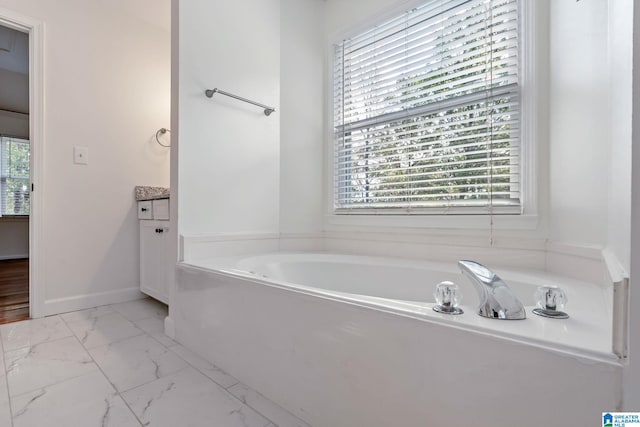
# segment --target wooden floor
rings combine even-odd
[[[24,320],[29,318],[29,259],[20,259],[18,260],[6,260],[0,261],[0,324]]]

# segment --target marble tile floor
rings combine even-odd
[[[162,328],[167,307],[149,298],[0,326],[0,427],[126,427],[130,426],[169,427],[309,427],[305,423],[215,366],[164,335]]]

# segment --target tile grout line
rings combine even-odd
[[[73,334],[71,335],[53,339],[51,340],[39,342],[31,345],[23,346],[18,348],[12,349],[6,351],[5,350],[3,354],[12,353],[18,351],[23,350],[27,348],[32,348],[41,345],[45,344],[52,343],[66,339],[73,337],[76,338]]]
[[[145,331],[136,324],[136,322],[127,318],[121,313],[115,310],[111,313],[105,313],[105,315],[116,313],[122,316],[126,320],[134,325],[134,327],[142,332],[141,334],[123,338],[115,341],[90,348],[87,348],[79,339],[75,334],[73,335],[83,348],[89,355],[98,368],[112,385],[119,395],[165,377],[156,378],[139,385],[120,391],[108,378],[100,366],[95,360],[91,354],[90,351],[98,348],[111,346],[113,344],[117,344],[129,340],[146,336],[171,353],[185,362],[188,366],[165,376],[177,373],[185,369],[191,365],[179,355],[169,349],[171,348],[165,345],[154,337],[149,333]],[[138,320],[144,320],[156,317],[152,316],[150,317],[146,317]],[[63,319],[67,326],[69,322]],[[77,322],[78,320],[71,321],[71,323]],[[89,319],[81,319],[84,320],[91,320]],[[198,369],[192,366],[196,370]]]
[[[218,366],[210,362],[195,353],[193,354],[198,357],[218,370],[233,378],[236,382],[226,387],[209,377],[206,373],[177,353],[171,348],[182,345],[175,340],[173,345],[168,346],[158,340],[151,334],[139,327],[136,322],[156,317],[158,316],[150,316],[134,320],[131,320],[118,310],[114,308],[112,312],[104,313],[103,315],[116,313],[131,324],[142,333],[141,334],[125,338],[93,348],[103,347],[122,342],[129,339],[145,336],[150,338],[164,348],[185,362],[187,366],[171,374],[173,375],[180,372],[190,367],[201,374],[207,379],[219,387],[229,396],[243,405],[251,409],[268,421],[263,427],[273,426],[277,427],[276,423],[249,403],[234,394],[228,390],[242,383],[248,390],[256,393],[265,400],[290,415],[290,413],[248,386],[226,372],[221,370]],[[122,394],[147,385],[161,378],[154,379],[126,390],[120,391],[109,378],[91,354],[89,350],[81,341],[68,324],[86,320],[90,321],[95,318],[82,319],[67,321],[59,314],[57,316],[72,334],[69,336],[43,342],[46,343],[53,342],[72,337],[75,339],[86,352],[97,369],[112,387],[116,394],[130,411],[141,426],[145,426],[142,421],[124,398]],[[11,397],[8,388],[8,382],[5,357],[3,357],[3,367],[5,374],[5,380],[7,384],[7,392],[9,399],[9,407],[11,415],[11,421],[13,426],[13,418],[11,404]],[[23,346],[9,351],[14,351],[33,346]],[[115,304],[109,304],[101,307],[111,307]],[[67,379],[55,384],[57,384],[67,381]],[[93,309],[97,307],[93,307],[87,310]],[[85,310],[77,310],[77,312]],[[95,316],[98,318],[103,316]],[[4,350],[1,346],[0,350]]]
[[[133,325],[133,327],[141,332],[140,334],[115,340],[115,341],[106,344],[102,344],[91,348],[95,348],[117,343],[121,342],[128,339],[145,334],[148,334],[143,330],[134,322],[128,319],[120,313],[116,311],[112,313],[105,313],[105,315],[117,314],[125,320]],[[99,317],[103,317],[104,315],[94,318],[84,319],[68,322],[61,318],[66,325],[72,333],[74,337],[78,340],[83,348],[88,351],[89,349],[83,344],[69,325],[69,323],[73,323],[80,322],[85,320],[89,320],[96,319]]]
[[[304,423],[310,427],[312,426],[289,411],[275,402],[265,396],[261,393],[251,387],[240,381],[224,389],[232,396],[264,417],[264,418],[269,420],[269,423],[275,425],[273,426],[278,427],[278,425],[266,415],[253,406],[247,401],[240,398],[234,395],[229,389],[241,384],[251,392],[255,393],[269,404],[273,405],[277,409]],[[268,424],[263,427],[266,427],[270,424]]]
[[[236,383],[230,385],[225,387],[209,377],[201,370],[182,357],[182,356],[170,349],[179,345],[190,351],[192,351],[176,341],[173,342],[177,343],[167,348],[183,360],[190,366],[226,391],[232,397],[253,410],[269,421],[265,427],[272,423],[275,427],[279,427],[276,423],[249,403],[243,400],[228,390],[240,384],[244,385],[248,389],[252,391],[277,408],[297,419],[299,418],[287,410],[252,388],[225,371],[224,371],[216,365],[208,361],[197,354],[192,352],[195,356],[200,358],[236,380]]]
[[[161,378],[156,378],[148,382],[126,390],[120,391],[110,379],[95,360],[88,349],[79,339],[75,334],[65,319],[60,316],[61,319],[73,334],[73,336],[87,353],[100,372],[114,389],[117,395],[123,402],[130,411],[141,426],[145,426],[145,425],[122,395],[122,394],[160,379]],[[118,343],[130,339],[143,336],[147,336],[172,353],[184,361],[188,366],[173,373],[174,374],[188,368],[191,365],[179,355],[172,351],[166,346],[161,343],[148,333],[138,326],[135,322],[127,317],[116,309],[112,308],[113,312],[102,314],[104,315],[116,313],[129,322],[133,324],[134,327],[142,332],[142,334],[131,337],[124,338],[101,346],[93,347],[96,348]],[[145,318],[137,319],[139,321],[155,317],[157,316],[150,316]],[[101,307],[113,307],[114,304],[109,304]],[[91,320],[91,318],[79,320]]]
[[[45,343],[57,341],[68,337],[70,336],[65,336],[53,339],[42,341],[35,344],[31,344],[25,345],[7,350],[3,350],[3,354],[8,352],[12,352],[20,350],[37,345],[43,344]],[[42,319],[49,318],[57,317],[64,322],[60,315],[52,315],[41,318],[35,319],[28,319],[17,322],[12,322],[12,324],[15,324],[23,322],[29,322]],[[68,328],[72,335],[74,335],[72,329]],[[9,324],[3,324],[2,326],[11,325]]]
[[[167,349],[169,349],[179,343],[176,342],[171,338],[167,336],[167,338],[173,341],[175,343],[172,345],[167,345],[162,342],[153,335],[147,332],[148,335],[157,342],[161,345]],[[163,333],[165,332],[161,332],[162,334],[166,336],[167,335]]]
[[[183,371],[189,368],[191,368],[203,375],[208,380],[218,386],[230,396],[244,405],[250,408],[268,420],[268,423],[262,427],[266,427],[270,424],[277,425],[261,413],[229,392],[228,389],[240,383],[235,377],[233,377],[237,382],[227,387],[223,386],[207,376],[204,372],[170,348],[181,344],[174,341],[176,343],[171,346],[166,346],[150,334],[140,328],[134,321],[127,318],[121,313],[114,309],[114,311],[130,322],[133,323],[136,328],[142,330],[143,334],[149,337],[174,355],[181,359],[187,366],[177,371],[170,374],[170,375],[174,375]],[[121,394],[131,391],[149,384],[162,378],[157,378],[123,391],[119,391],[117,387],[111,382],[92,356],[87,348],[80,342],[80,345],[87,351],[94,362],[113,387],[124,402],[131,411],[143,427],[144,425],[129,405],[127,401],[123,398]],[[139,321],[155,317],[156,316],[151,316],[140,319],[136,319]],[[113,342],[115,343],[123,341],[134,337],[130,337],[119,341]],[[104,344],[107,346],[114,343]],[[143,335],[137,335],[135,337],[139,337]],[[74,333],[74,337],[77,338]]]
[[[126,393],[127,393],[138,388],[148,385],[154,382],[168,377],[174,375],[178,374],[185,370],[186,370],[191,366],[185,366],[185,367],[159,378],[155,378],[152,380],[146,382],[127,389],[126,390],[118,391],[117,387],[116,390],[119,394]]]
[[[9,350],[5,352],[3,350],[3,358],[8,397],[11,404],[13,398],[20,397],[40,389],[45,389],[52,386],[58,385],[67,381],[81,377],[89,373],[85,373],[72,376],[47,385],[30,390],[25,391],[19,394],[13,395],[10,393],[8,379],[9,372],[6,367],[6,354],[30,348],[36,347],[41,345],[53,343],[71,338],[78,340],[73,334],[68,336],[58,338],[51,340],[39,342],[38,343]],[[28,319],[20,322],[26,322],[34,319]],[[14,418],[11,407],[12,419]],[[49,317],[53,317],[58,315],[48,316]]]
[[[11,427],[14,425],[13,419],[13,415],[11,395],[9,391],[8,377],[8,373],[6,369],[6,360],[4,350],[4,345],[2,342],[2,337],[0,332],[0,350],[2,353],[2,367],[4,374],[4,379],[6,386],[7,396],[9,408],[9,412]]]
[[[279,427],[271,419],[261,412],[229,391],[229,389],[239,384],[243,384],[248,388],[246,385],[233,376],[233,377],[237,382],[227,387],[223,386],[212,379],[198,368],[185,359],[180,355],[171,350],[169,346],[168,350],[172,351],[175,355],[179,357],[184,361],[192,368],[203,375],[204,377],[218,386],[231,397],[239,402],[243,405],[251,409],[264,418],[269,422],[262,427],[266,427],[272,424],[276,427]],[[226,374],[230,376],[226,371],[222,371],[218,366],[207,361],[209,363]],[[202,357],[198,355],[194,353],[198,357]],[[252,391],[258,392],[252,389]],[[192,351],[188,349],[188,347],[187,350]],[[276,405],[275,403],[272,404]]]
[[[230,396],[244,405],[250,408],[269,421],[264,427],[268,427],[270,423],[277,427],[279,426],[267,416],[251,405],[251,404],[230,392],[229,389],[241,384],[250,390],[260,395],[264,399],[278,408],[294,417],[296,417],[288,411],[250,387],[240,381],[234,376],[232,376],[225,371],[223,371],[216,365],[203,359],[204,360],[223,372],[236,380],[237,382],[229,386],[225,387],[209,377],[203,372],[195,366],[178,354],[172,351],[170,347],[167,348],[178,356],[194,369],[204,375],[208,379],[220,387]],[[194,355],[201,358],[202,357],[194,353]],[[178,343],[175,345],[182,345]],[[184,347],[190,351],[188,348]]]
[[[76,340],[89,356],[93,362],[96,366],[98,370],[112,387],[116,394],[123,402],[128,409],[138,422],[141,427],[145,425],[142,422],[137,415],[133,410],[128,403],[122,396],[117,387],[113,384],[109,378],[105,373],[100,366],[95,360],[89,351],[78,338],[74,332],[73,336]],[[71,330],[68,324],[65,320],[61,318],[67,327]]]
[[[277,408],[290,415],[293,417],[299,419],[295,415],[290,412],[273,401],[247,385],[239,381],[239,382],[225,389],[229,394],[245,405],[252,409],[259,414],[269,421],[264,427],[267,427],[271,424],[276,427],[278,427],[278,425],[266,415],[253,406],[247,401],[240,398],[234,395],[229,389],[239,384],[243,385],[250,391],[252,391],[257,394],[263,399]]]
[[[163,317],[154,316],[142,318],[135,321],[127,319],[134,324],[137,328],[142,330],[149,336],[161,345],[167,349],[176,345],[179,344],[171,338],[167,336],[164,332],[164,319],[169,316],[161,316]],[[170,340],[174,343],[171,345],[167,345],[162,342],[151,333],[142,329],[136,322],[146,320],[154,318],[159,319],[163,325],[163,329],[160,333],[167,337]],[[159,333],[155,333],[156,336]]]
[[[248,388],[245,384],[240,381],[234,376],[232,376],[225,371],[223,371],[216,365],[204,359],[206,362],[214,366],[221,371],[235,379],[237,383],[225,387],[212,379],[201,370],[182,357],[182,356],[171,350],[172,346],[166,348],[179,357],[195,370],[205,376],[208,380],[212,382],[218,386],[231,397],[254,411],[258,414],[265,418],[268,422],[263,427],[269,426],[269,424],[273,424],[274,426],[279,427],[271,419],[248,403],[239,398],[229,391],[229,389],[239,384],[243,384]],[[194,353],[195,357],[202,357],[195,353]],[[175,347],[182,344],[176,343]],[[283,407],[282,410],[288,412]],[[250,389],[254,391],[259,394],[256,390]],[[273,403],[275,405],[280,408],[280,406]],[[185,347],[189,352],[189,349]]]
[[[96,372],[100,372],[106,380],[112,387],[116,394],[123,402],[142,427],[144,425],[117,388],[110,380],[85,346],[76,335],[69,325],[70,323],[87,320],[92,321],[94,318],[80,319],[73,321],[68,321],[63,318],[61,314],[44,317],[49,318],[57,317],[72,335],[66,336],[41,342],[35,344],[22,346],[8,351],[11,352],[33,347],[42,344],[46,344],[55,342],[69,338],[73,338],[87,354],[96,368]],[[115,309],[113,311],[102,315],[116,313],[140,331],[139,335],[125,338],[103,345],[106,346],[121,342],[128,339],[143,336],[147,336],[169,351],[169,347],[164,345],[137,325],[134,321],[129,319],[122,313]],[[8,373],[6,369],[6,359],[0,332],[0,350],[2,353],[2,365],[0,368],[5,372],[5,382],[7,386],[7,393],[10,417],[12,427],[14,424],[12,406],[12,397],[9,391],[8,377]],[[63,383],[67,381],[81,377],[91,373],[87,373],[65,379],[41,388],[45,388]],[[137,321],[153,318],[158,316],[151,316],[137,319]],[[31,322],[39,319],[26,319],[21,322]],[[32,390],[13,397],[18,397],[36,390]],[[99,307],[106,307],[113,306],[113,304],[98,306]],[[183,360],[180,356],[172,352],[176,356]],[[98,307],[91,307],[87,311]],[[77,310],[73,312],[85,311],[83,310]],[[189,367],[190,365],[186,360],[185,362]],[[150,381],[151,383],[157,379]],[[102,316],[95,316],[97,318]]]
[[[180,358],[191,367],[203,375],[208,379],[235,398],[228,390],[230,388],[240,383],[240,382],[236,377],[232,376],[218,367],[217,365],[213,364],[187,348],[178,343],[173,346],[167,347],[167,349]],[[211,378],[204,372],[179,354],[172,350],[171,351],[171,347],[176,347],[174,346],[180,345],[186,349],[191,352],[197,357],[214,366],[219,370],[237,381],[233,384],[226,387],[220,384]]]

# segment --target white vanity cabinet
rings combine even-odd
[[[138,201],[139,230],[140,236],[140,291],[168,305],[169,293],[169,278],[172,272],[166,261],[170,242],[169,232],[168,199],[148,201]]]

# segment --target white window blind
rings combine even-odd
[[[29,161],[30,149],[29,141],[16,138],[0,137],[0,216],[7,215],[29,215],[30,203],[29,195],[30,195]]]
[[[371,212],[414,213],[520,213],[520,176],[519,53],[518,0],[433,0],[335,46],[334,77],[334,206],[336,213],[367,213]]]

